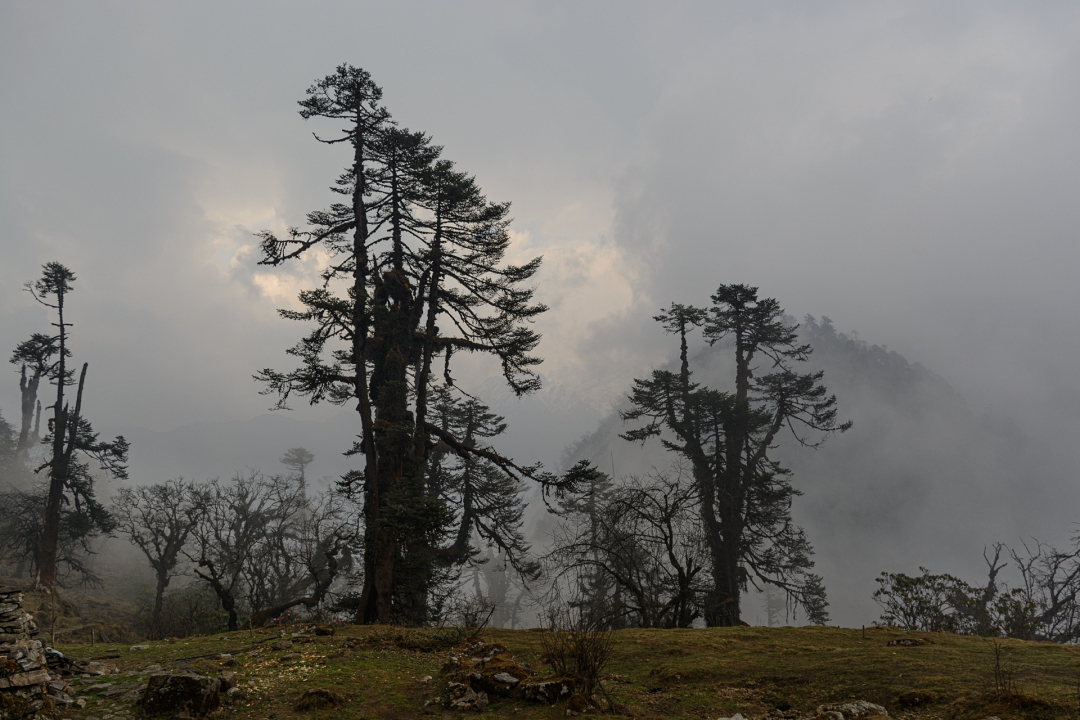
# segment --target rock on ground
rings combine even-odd
[[[143,714],[150,716],[175,715],[187,715],[193,718],[203,718],[219,707],[220,680],[193,674],[156,674],[151,676],[139,704]]]

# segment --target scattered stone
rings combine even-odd
[[[316,636],[332,636],[335,634],[335,630],[333,627],[325,625],[316,625],[314,631]]]
[[[118,698],[118,701],[122,703],[133,704],[138,702],[141,698],[144,690],[140,687],[128,692]]]
[[[729,718],[717,718],[717,720],[745,720],[744,716],[740,713],[737,713]]]
[[[887,716],[888,714],[884,707],[864,700],[856,700],[849,703],[842,703],[822,705],[817,708],[817,717],[821,720],[850,720],[870,716]]]
[[[130,651],[140,651],[149,650],[151,646],[144,644],[139,645],[134,645],[130,647]]]
[[[284,640],[274,643],[270,646],[272,650],[286,650],[292,647],[293,644],[291,640]]]
[[[236,673],[231,671],[223,671],[219,674],[220,686],[220,692],[226,692],[238,685]]]
[[[50,690],[49,695],[53,700],[56,705],[64,707],[69,707],[75,704],[75,700],[69,694],[62,692],[54,692]]]
[[[488,697],[486,693],[482,691],[478,693],[464,683],[452,682],[448,684],[448,690],[450,697],[449,705],[452,709],[465,710],[475,709],[481,710],[488,705]]]
[[[162,665],[154,663],[147,666],[143,669],[142,673],[154,673],[162,671]]]
[[[421,678],[420,678],[418,682],[422,684],[428,684],[432,682],[434,677],[430,676],[425,676]]]
[[[568,700],[566,706],[566,716],[578,716],[578,715],[597,711],[597,709],[589,703],[587,699],[582,694],[574,694]]]
[[[553,704],[562,700],[566,700],[574,694],[575,682],[573,678],[548,678],[541,680],[535,680],[525,683],[521,689],[521,694],[524,699]]]
[[[925,641],[917,638],[901,638],[891,640],[886,643],[886,646],[891,647],[912,647],[921,645],[926,643]]]
[[[299,711],[306,711],[324,709],[339,709],[343,707],[347,704],[348,700],[345,696],[335,691],[324,688],[315,688],[305,691],[294,708]]]
[[[194,674],[156,674],[151,676],[139,704],[143,714],[150,716],[159,715],[173,715],[184,712],[192,718],[201,718],[218,708],[220,683],[219,679],[205,677]]]
[[[231,687],[226,691],[225,696],[230,702],[235,703],[243,701],[246,697],[245,691],[239,687]]]
[[[301,658],[301,653],[287,653],[283,655],[279,658],[283,661],[290,661]]]
[[[101,692],[100,696],[104,698],[114,698],[142,688],[142,684],[138,682],[135,683],[126,683],[117,685]]]
[[[481,641],[461,650],[460,654],[451,652],[442,671],[451,676],[451,680],[472,689],[476,692],[506,697],[511,695],[530,674],[527,668],[517,663],[505,647],[499,644],[487,644]],[[457,699],[452,697],[451,704]]]

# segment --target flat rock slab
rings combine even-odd
[[[4,677],[0,677],[0,690],[12,688],[23,688],[36,685],[45,685],[49,680],[49,675],[46,669],[33,670],[35,671],[14,674]]]
[[[137,682],[135,683],[128,683],[116,685],[100,693],[101,696],[108,698],[123,695],[130,691],[140,689],[143,685]]]

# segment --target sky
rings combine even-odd
[[[4,354],[50,319],[21,288],[47,260],[61,260],[79,275],[70,313],[76,361],[90,362],[86,410],[99,427],[163,432],[194,423],[248,421],[270,405],[250,376],[263,367],[280,367],[303,329],[276,317],[315,276],[312,264],[271,270],[257,265],[255,231],[292,226],[333,199],[327,188],[347,161],[340,146],[319,145],[311,132],[333,129],[300,119],[296,104],[309,84],[345,62],[370,70],[400,124],[429,133],[459,167],[474,174],[492,200],[513,201],[514,259],[545,255],[536,293],[552,309],[537,322],[546,388],[537,398],[495,403],[516,418],[565,416],[518,438],[548,460],[619,402],[631,380],[668,359],[671,350],[649,318],[670,301],[704,304],[720,282],[758,285],[797,318],[810,312],[927,366],[960,391],[975,410],[1016,422],[1055,451],[1079,460],[1080,248],[1080,134],[1080,7],[1073,3],[862,2],[431,2],[9,2],[0,3],[0,333]],[[19,393],[14,372],[0,386],[0,413],[13,420]],[[340,409],[297,407],[295,418],[327,421]],[[477,366],[464,380],[499,395],[496,384]]]

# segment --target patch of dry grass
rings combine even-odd
[[[982,639],[941,634],[907,633],[889,629],[867,629],[865,641],[859,631],[830,628],[719,628],[704,630],[630,630],[617,632],[613,655],[604,679],[606,689],[628,713],[639,718],[716,718],[740,712],[746,717],[805,716],[820,704],[860,698],[886,706],[894,717],[951,720],[1080,718],[1076,683],[1080,677],[1080,647],[1003,640],[1003,654],[1014,670],[1015,692],[1002,694],[995,690],[991,651]],[[93,680],[126,683],[145,678],[137,672],[151,664],[215,674],[226,667],[236,672],[247,697],[235,704],[223,706],[222,716],[243,719],[452,717],[459,714],[428,703],[445,694],[439,671],[445,659],[441,637],[425,637],[439,630],[402,631],[385,628],[345,627],[332,637],[316,637],[281,651],[270,649],[278,634],[240,632],[161,643],[141,652],[119,647],[119,657],[107,660],[123,672]],[[542,668],[540,635],[535,631],[487,630],[484,638],[501,643],[532,668]],[[563,718],[564,708],[533,705],[520,700],[494,698],[484,715],[521,718]],[[318,687],[350,699],[347,706],[337,709],[296,710],[305,692]],[[85,710],[67,713],[75,717],[131,714],[122,700],[93,695]],[[103,650],[82,645],[60,648],[82,658]],[[926,641],[912,646],[888,646],[888,641],[912,637]],[[231,653],[232,660],[219,660],[219,653]]]

